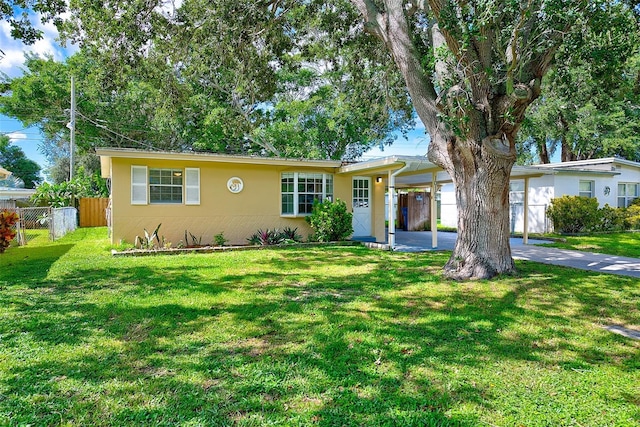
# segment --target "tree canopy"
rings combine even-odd
[[[35,161],[28,159],[21,148],[13,145],[8,137],[4,135],[0,135],[0,166],[12,172],[12,177],[17,177],[23,182],[25,188],[33,188],[42,181],[40,174],[41,167]]]
[[[640,160],[640,29],[638,22],[639,12],[618,1],[604,4],[580,22],[556,55],[557,67],[548,74],[544,80],[545,94],[532,105],[520,136],[523,143],[523,154],[531,147],[539,159],[529,160],[549,163],[553,154],[560,149],[560,161],[582,160],[601,157],[617,156],[636,161]]]

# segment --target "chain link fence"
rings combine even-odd
[[[35,207],[33,208],[17,208],[8,210],[14,211],[18,214],[19,218],[16,228],[17,234],[16,239],[19,245],[25,245],[36,239],[44,239],[53,241],[62,237],[69,232],[75,230],[78,224],[77,217],[77,210],[72,207],[57,208],[43,207]]]

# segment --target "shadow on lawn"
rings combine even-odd
[[[73,243],[45,246],[12,248],[0,255],[0,284],[32,286],[40,283],[45,280],[52,265],[74,247]]]
[[[0,413],[18,412],[23,423],[57,424],[61,422],[109,425],[169,424],[188,423],[207,425],[318,425],[322,426],[393,425],[474,426],[481,422],[477,417],[455,413],[462,404],[493,410],[494,392],[488,383],[466,380],[455,372],[459,369],[476,369],[505,360],[566,364],[567,369],[586,365],[638,363],[632,349],[608,348],[606,335],[592,345],[575,344],[576,325],[594,322],[593,303],[604,317],[623,317],[631,302],[618,303],[605,289],[609,278],[587,284],[569,279],[558,284],[555,274],[534,272],[534,264],[522,264],[523,275],[510,286],[492,291],[490,283],[451,283],[428,271],[423,256],[388,257],[352,249],[329,253],[326,258],[341,266],[372,264],[369,272],[346,276],[306,273],[316,262],[326,262],[319,250],[287,260],[291,252],[276,253],[268,262],[274,271],[204,277],[199,268],[186,265],[156,267],[97,267],[60,277],[50,293],[42,294],[36,301],[49,316],[28,306],[16,309],[16,319],[3,331],[3,343],[19,352],[26,334],[52,349],[60,344],[82,350],[60,359],[43,358],[15,365],[0,383]],[[616,280],[617,293],[638,296],[632,281]],[[546,354],[561,349],[575,356],[557,361]],[[571,304],[574,316],[567,318],[565,305]],[[112,292],[117,298],[103,299]],[[532,327],[517,328],[528,322]]]

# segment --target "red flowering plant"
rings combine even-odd
[[[3,253],[10,244],[10,243],[15,237],[17,233],[14,227],[20,217],[14,212],[6,210],[2,210],[0,213],[0,253]]]

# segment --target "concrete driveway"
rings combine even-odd
[[[510,238],[511,248],[513,258],[592,271],[640,278],[640,259],[593,253],[537,246],[549,241],[529,239],[529,244],[524,245],[521,238]],[[420,252],[433,250],[431,246],[431,232],[411,232],[396,230],[396,251],[405,252]],[[453,250],[458,233],[438,232],[438,250]]]

